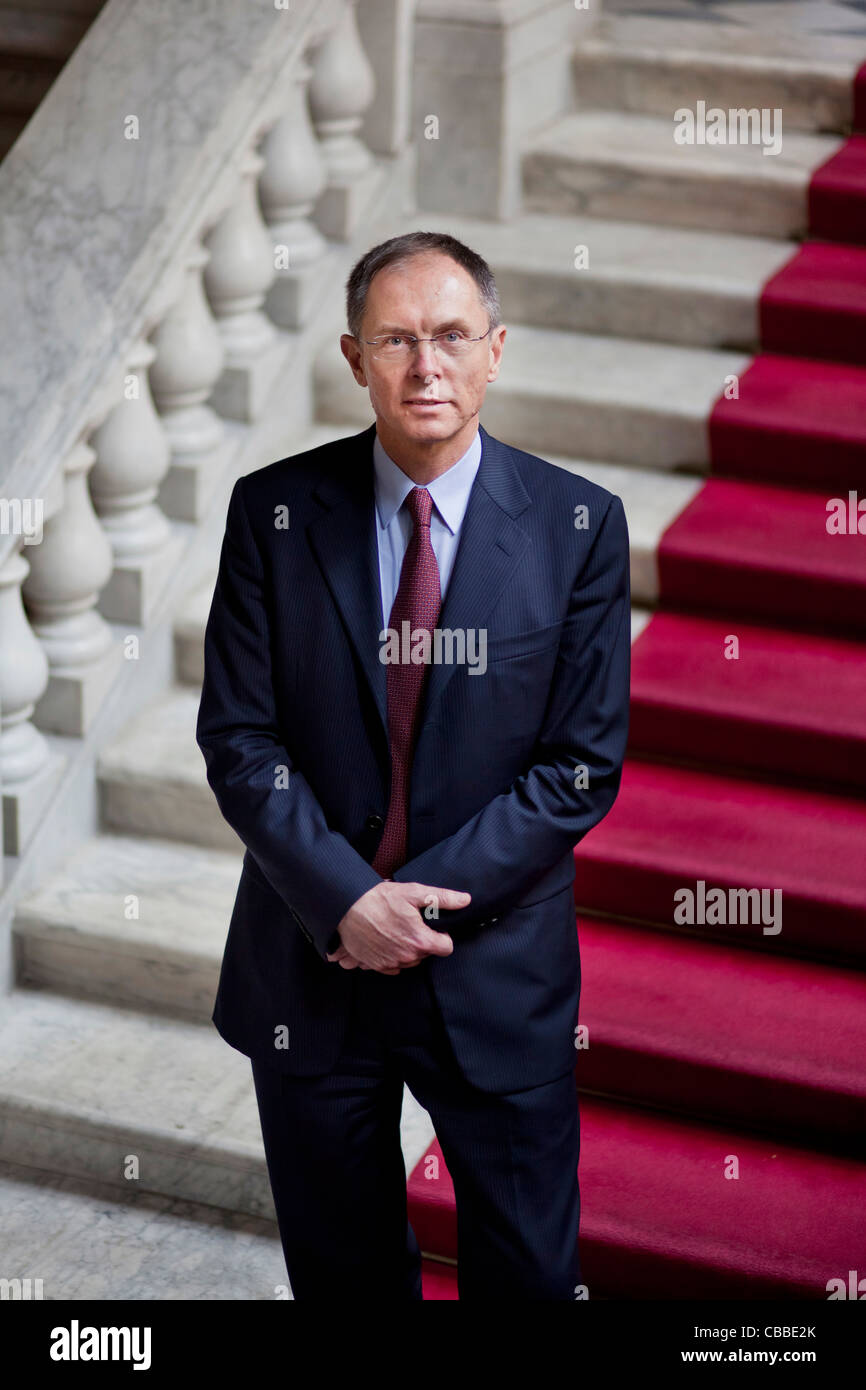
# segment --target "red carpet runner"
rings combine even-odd
[[[711,477],[663,536],[659,549],[660,609],[634,644],[629,755],[617,804],[575,852],[582,966],[581,1022],[588,1027],[590,1047],[575,1054],[581,1111],[582,1263],[590,1298],[827,1298],[826,1282],[866,1268],[866,501],[866,359],[866,135],[853,135],[813,177],[808,198],[811,237],[764,287],[760,305],[761,351],[740,379],[738,399],[718,399],[709,421]],[[409,1179],[410,1218],[425,1253],[425,1298],[456,1299],[456,1267],[435,1260],[457,1258],[455,1194],[436,1142],[439,1171],[422,1159]],[[782,918],[729,922],[706,911],[676,924],[673,894],[685,887],[696,893],[764,888],[768,910],[781,889]],[[854,83],[854,129],[866,130],[866,64]],[[827,503],[837,497],[844,526],[829,533]],[[738,660],[724,658],[733,638],[739,645]],[[739,1178],[724,1178],[733,1155]]]

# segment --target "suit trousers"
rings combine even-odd
[[[529,1089],[506,1094],[485,1093],[464,1080],[454,1057],[430,980],[429,958],[392,976],[355,968],[351,1010],[342,1052],[335,1069],[318,1076],[291,1076],[253,1060],[252,1065],[267,1165],[293,1298],[343,1305],[421,1300],[421,1253],[407,1214],[406,1174],[399,1134],[404,1082],[431,1119],[454,1186],[457,1214],[459,1300],[503,1299],[572,1300],[581,1278],[578,1248],[579,1202],[579,1113],[574,1071]],[[431,1165],[430,1182],[441,1182]]]

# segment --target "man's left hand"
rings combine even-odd
[[[373,968],[366,965],[362,965],[356,958],[349,953],[346,947],[341,945],[335,953],[327,955],[328,961],[339,963],[342,969],[351,969],[359,967],[364,971]],[[376,971],[384,974],[395,975],[400,973],[400,967]]]

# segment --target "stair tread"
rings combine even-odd
[[[42,1297],[55,1300],[201,1300],[274,1300],[276,1289],[288,1283],[276,1222],[145,1191],[122,1191],[92,1180],[50,1174],[8,1162],[0,1162],[0,1207],[3,1213],[4,1275],[8,1278],[42,1278]]]
[[[723,422],[768,434],[799,433],[836,442],[866,443],[866,368],[855,364],[787,356],[782,354],[763,352],[755,356],[739,381],[739,397],[719,400],[713,416]],[[827,404],[832,398],[832,415]]]
[[[778,25],[778,5],[763,7],[749,0],[734,12],[717,10],[713,18],[693,18],[686,13],[669,16],[640,13],[605,13],[601,17],[597,31],[580,43],[579,50],[600,54],[608,51],[643,57],[649,62],[677,63],[690,67],[695,57],[727,67],[745,65],[759,71],[834,75],[849,83],[862,62],[866,44],[866,28],[860,15],[843,9],[840,16],[849,28],[859,23],[863,30],[862,35],[828,32],[826,23],[809,25],[807,15],[797,13],[797,7],[788,7],[785,25]],[[761,9],[772,15],[770,24],[762,23]]]
[[[676,1058],[716,1071],[722,1070],[763,1077],[773,1083],[822,1088],[866,1100],[866,1079],[861,1062],[866,1046],[866,977],[857,972],[814,962],[806,962],[596,918],[582,917],[578,925],[581,954],[581,1021],[590,1027],[590,1049],[614,1047],[651,1056],[663,1066]],[[583,1056],[578,1052],[578,1081]]]
[[[101,778],[122,775],[126,778],[149,784],[169,779],[174,783],[208,790],[205,761],[195,739],[196,719],[201,696],[200,691],[174,683],[165,693],[147,705],[141,713],[124,725],[118,736],[101,751],[98,760],[98,774]]]
[[[530,136],[524,148],[524,156],[541,155],[571,162],[639,168],[642,175],[679,173],[704,180],[735,177],[755,181],[763,187],[770,183],[805,189],[814,170],[837,153],[843,143],[839,136],[800,131],[786,132],[780,153],[767,157],[759,143],[732,142],[720,145],[676,144],[673,137],[673,119],[640,113],[589,109],[570,113]]]
[[[626,757],[620,791],[611,811],[575,849],[579,881],[582,859],[629,865],[664,875],[675,874],[681,884],[700,878],[712,886],[771,885],[787,893],[798,893],[819,902],[840,904],[866,913],[866,858],[861,851],[866,839],[866,804],[851,797],[748,780],[714,772],[679,768]]]
[[[670,226],[660,238],[657,223],[606,219],[580,214],[568,217],[551,213],[522,212],[509,221],[500,223],[453,214],[438,215],[425,212],[425,228],[447,231],[479,249],[495,273],[506,269],[534,275],[561,273],[562,277],[648,283],[758,297],[762,283],[792,257],[790,246],[768,237]],[[577,272],[574,267],[574,246],[585,243],[590,249],[590,265]]]
[[[658,553],[662,567],[670,556],[698,556],[708,561],[756,572],[775,570],[792,577],[808,574],[866,586],[866,555],[856,539],[828,535],[826,529],[828,493],[711,476],[685,507],[662,538]]]
[[[456,1301],[458,1297],[456,1266],[451,1264],[431,1259],[423,1259],[422,1264],[422,1282],[424,1299],[431,1301]]]
[[[769,725],[816,730],[840,737],[866,739],[866,644],[817,634],[795,633],[735,620],[740,653],[737,660],[724,660],[724,645],[732,623],[720,618],[659,612],[645,629],[632,654],[631,699],[712,715],[724,724],[727,720],[748,720]]]
[[[201,954],[213,959],[221,954],[242,866],[242,854],[169,840],[102,833],[84,842],[32,892],[18,900],[14,922],[15,932],[52,937],[73,932],[83,946],[134,955],[144,950],[170,956]],[[128,893],[139,896],[139,918],[128,920],[123,909]]]
[[[805,242],[781,267],[777,275],[762,290],[762,299],[829,310],[840,315],[861,315],[866,313],[866,247],[818,241]]]
[[[218,1150],[226,1161],[257,1159],[262,1149],[249,1059],[225,1044],[214,1027],[31,990],[18,989],[5,999],[0,1014],[0,1109],[23,1108],[31,1119],[39,1114],[52,1116],[79,1132],[91,1126],[123,1135],[146,1132],[170,1149],[179,1145]]]

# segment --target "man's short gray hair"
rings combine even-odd
[[[405,263],[415,256],[432,251],[446,254],[469,273],[476,282],[482,307],[487,315],[489,328],[493,329],[500,325],[501,315],[498,293],[493,275],[488,264],[480,255],[451,235],[433,231],[414,231],[390,238],[367,251],[353,267],[346,283],[347,322],[349,334],[359,340],[369,287],[375,274],[386,266]]]

